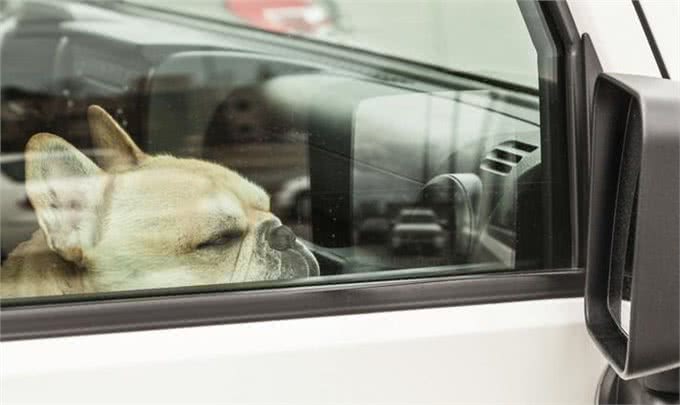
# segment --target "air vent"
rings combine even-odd
[[[482,170],[493,173],[497,175],[505,176],[509,174],[516,165],[528,154],[537,149],[537,147],[529,144],[513,140],[504,142],[498,145],[485,156],[480,166]]]

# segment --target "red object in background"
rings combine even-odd
[[[225,0],[225,7],[233,14],[255,27],[273,32],[315,34],[332,26],[331,16],[328,7],[314,0]]]

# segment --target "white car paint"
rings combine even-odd
[[[680,35],[680,1],[672,0],[643,0],[642,5],[663,58],[670,75],[670,78],[674,80],[680,80],[680,47],[678,43]]]
[[[4,405],[25,403],[42,404],[149,403],[326,404],[469,404],[473,403],[540,404],[554,403],[575,404],[592,403],[598,378],[606,363],[589,340],[583,323],[583,299],[560,299],[366,314],[151,331],[9,342],[0,344],[2,358],[0,402]]]
[[[637,74],[655,77],[660,77],[659,71],[639,20],[631,1],[618,0],[614,1],[610,0],[567,0],[576,25],[580,33],[588,33],[591,38],[604,72]]]

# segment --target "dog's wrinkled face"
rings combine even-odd
[[[318,275],[318,265],[313,256],[270,211],[269,196],[260,188],[229,169],[205,161],[144,154],[106,112],[98,107],[90,107],[89,117],[94,146],[105,152],[99,160],[101,168],[61,138],[48,134],[34,135],[27,148],[27,190],[50,248],[67,260],[78,264],[91,273],[97,290],[105,291],[295,278]],[[31,153],[53,153],[54,159],[31,159]]]

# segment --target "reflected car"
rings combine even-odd
[[[23,153],[3,155],[0,161],[0,196],[1,200],[0,209],[0,215],[2,224],[1,243],[2,254],[3,258],[16,247],[19,243],[29,239],[32,233],[38,229],[37,219],[26,193],[24,185],[24,168],[25,162]]]
[[[433,210],[422,208],[411,208],[409,209],[402,209],[394,221],[394,225],[391,232],[390,243],[392,249],[394,253],[404,253],[413,250],[426,250],[437,254],[442,253],[446,245],[446,232]]]

